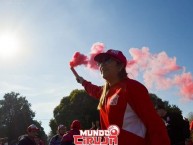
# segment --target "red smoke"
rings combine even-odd
[[[143,77],[145,85],[150,89],[151,88],[162,89],[168,89],[172,87],[177,86],[179,89],[180,95],[184,97],[186,99],[193,99],[193,79],[191,74],[186,72],[185,71],[184,67],[182,67],[176,64],[176,57],[170,58],[164,51],[157,54],[152,54],[149,52],[149,48],[145,47],[144,47],[140,49],[136,48],[131,48],[130,47],[129,52],[132,58],[131,60],[128,60],[127,67],[126,67],[128,74],[130,74],[135,78],[139,76],[139,74],[143,74]],[[104,52],[104,48],[105,48],[103,43],[95,43],[91,48],[90,56],[88,57],[78,52],[76,52],[71,62],[70,61],[70,66],[74,67],[83,64],[87,67],[91,69],[98,69],[96,63],[93,58],[99,53]]]

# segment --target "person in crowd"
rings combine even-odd
[[[94,123],[93,121],[92,124],[92,128],[91,126],[90,130],[99,130],[100,128],[100,124],[98,120]]]
[[[96,129],[99,130],[100,128],[100,122],[97,120],[95,123]]]
[[[163,103],[159,104],[157,104],[155,108],[157,111],[157,112],[163,120],[166,126],[167,130],[171,143],[171,145],[185,145],[186,139],[188,139],[190,134],[188,133],[189,129],[189,125],[187,129],[187,123],[183,118],[183,117],[180,113],[176,112],[168,112],[165,107]]]
[[[121,51],[111,49],[106,52],[97,54],[94,59],[98,65],[101,74],[105,81],[105,83],[103,86],[99,86],[95,85],[79,76],[77,76],[77,82],[81,83],[89,95],[98,99],[99,99],[98,109],[100,110],[100,121],[101,129],[106,130],[111,124],[117,125],[120,129],[120,133],[118,136],[118,145],[170,145],[170,141],[165,127],[163,122],[156,112],[150,98],[146,87],[137,81],[132,79],[128,78],[126,70],[127,60]]]
[[[18,145],[36,145],[36,143],[34,139],[38,134],[39,128],[36,127],[36,125],[32,124],[27,128],[27,135],[26,135],[19,139]]]
[[[0,145],[8,145],[8,137],[3,137],[5,138],[0,138]]]
[[[36,144],[37,145],[44,145],[44,142],[42,140],[39,136],[35,136],[34,139],[34,140]]]
[[[63,135],[61,145],[74,145],[74,140],[73,136],[75,135],[79,135],[80,134],[81,124],[79,120],[74,120],[71,124],[71,130],[66,133]]]
[[[57,134],[52,137],[49,143],[49,145],[60,145],[61,144],[61,140],[63,136],[66,131],[66,127],[62,124],[60,124],[57,129]]]
[[[92,128],[91,126],[90,130],[95,130],[96,128],[96,126],[94,122],[92,122]]]

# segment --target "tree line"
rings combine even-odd
[[[0,100],[0,138],[4,137],[8,137],[8,140],[10,144],[11,144],[18,141],[18,137],[21,135],[26,134],[26,130],[29,125],[31,124],[35,124],[40,130],[40,136],[45,140],[47,140],[47,136],[44,131],[44,130],[41,126],[41,122],[39,122],[36,120],[34,120],[35,114],[35,113],[31,108],[31,104],[25,99],[27,98],[19,95],[21,94],[18,93],[13,92],[9,93],[6,93],[3,98],[4,99]]]

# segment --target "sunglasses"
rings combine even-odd
[[[97,65],[100,67],[103,63],[103,65],[106,64],[104,65],[109,64],[114,61],[115,61],[119,63],[122,63],[117,59],[115,59],[111,57],[107,57],[103,58],[100,62],[97,62]]]

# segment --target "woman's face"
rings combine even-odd
[[[100,71],[101,73],[103,78],[108,81],[109,80],[115,79],[119,77],[118,74],[122,68],[122,65],[118,65],[118,61],[113,58],[109,57],[105,58],[104,57],[104,61],[103,59],[99,64],[98,62],[99,69],[100,67]]]
[[[38,135],[38,132],[34,130],[30,131],[32,132],[28,132],[28,134],[29,136],[34,138],[35,137]]]
[[[65,131],[66,133],[66,128],[65,127],[61,127],[59,130],[59,134],[62,135],[64,135]]]

